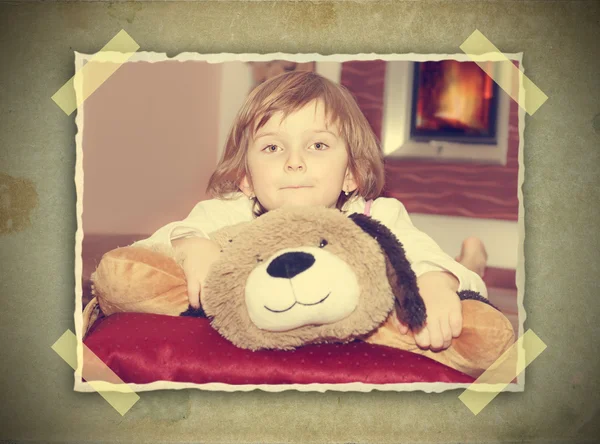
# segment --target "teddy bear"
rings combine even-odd
[[[268,212],[252,221],[221,229],[209,235],[221,247],[221,255],[210,267],[201,295],[202,309],[195,310],[188,306],[187,287],[179,256],[169,247],[158,247],[154,250],[137,247],[118,248],[105,254],[92,277],[94,298],[84,311],[84,333],[98,316],[127,311],[146,312],[180,316],[207,316],[216,330],[236,346],[248,349],[291,349],[314,343],[361,341],[406,350],[426,356],[471,376],[478,377],[514,343],[514,331],[508,319],[478,292],[459,291],[463,314],[463,330],[449,348],[438,352],[418,348],[412,334],[424,326],[427,316],[414,274],[406,257],[400,240],[385,226],[368,216],[360,214],[346,215],[335,209],[311,207],[306,208],[284,208]],[[409,326],[409,334],[400,334],[399,321]]]

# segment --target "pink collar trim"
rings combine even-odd
[[[373,202],[373,199],[371,199],[366,202],[366,203],[364,211],[364,215],[369,216],[370,216],[371,206]]]

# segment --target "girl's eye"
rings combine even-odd
[[[314,144],[315,149],[318,150],[324,150],[328,148],[328,144],[327,146],[326,144],[321,142],[318,142]]]
[[[323,239],[320,241],[319,248],[324,248],[327,244],[328,246],[328,241],[324,239]]]
[[[278,146],[276,145],[267,145],[263,150],[263,151],[272,152],[276,152],[278,148]]]

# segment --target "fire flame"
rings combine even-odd
[[[419,114],[419,121],[425,129],[437,129],[441,126],[467,130],[486,130],[489,122],[488,105],[493,95],[492,80],[474,62],[460,62],[452,60],[440,62],[442,70],[434,85],[428,85],[429,89],[428,93],[419,97],[419,102],[423,100],[431,100],[429,104],[419,103],[418,110]]]

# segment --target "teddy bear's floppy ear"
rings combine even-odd
[[[388,279],[397,302],[399,320],[406,324],[413,330],[418,330],[424,325],[426,318],[425,304],[419,293],[415,275],[405,255],[404,249],[401,243],[393,233],[384,225],[368,216],[356,213],[349,216],[362,230],[373,237],[379,244],[385,256]]]

